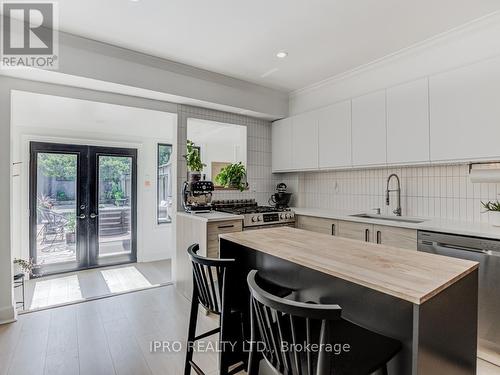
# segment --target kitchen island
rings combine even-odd
[[[246,277],[249,270],[257,269],[263,272],[264,277],[276,283],[296,290],[293,297],[298,300],[338,304],[342,307],[344,317],[375,331],[400,340],[404,350],[389,364],[389,373],[401,375],[469,375],[476,374],[478,275],[478,264],[474,262],[406,250],[320,234],[294,228],[282,227],[256,231],[225,234],[220,235],[220,255],[224,258],[236,258],[238,270],[234,274],[235,279],[233,287],[240,294],[234,298],[244,302],[241,291],[247,290]]]

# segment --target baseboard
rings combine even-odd
[[[15,322],[17,319],[17,315],[14,306],[8,306],[6,307],[0,308],[0,325]]]

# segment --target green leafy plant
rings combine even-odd
[[[247,174],[246,169],[242,162],[231,164],[223,168],[220,172],[215,178],[215,181],[222,186],[228,188],[234,188],[243,191],[247,188],[246,176]]]
[[[34,261],[31,257],[29,260],[14,258],[13,263],[18,265],[24,273],[26,273],[30,276],[34,274],[34,270],[39,267],[34,263]]]
[[[199,150],[192,141],[188,140],[187,141],[187,154],[183,156],[186,159],[187,165],[188,170],[192,172],[201,172],[206,165],[206,164],[202,163],[200,155]]]
[[[493,201],[483,202],[481,200],[481,203],[486,212],[492,211],[496,212],[500,212],[500,203],[499,201],[491,202]]]

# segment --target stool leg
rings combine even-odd
[[[188,335],[187,340],[186,355],[184,375],[189,375],[191,372],[191,366],[190,362],[192,361],[193,355],[193,346],[192,344],[194,340],[196,333],[197,320],[198,310],[198,296],[195,290],[196,286],[193,282],[194,288],[192,297],[191,302],[190,316],[189,320]]]
[[[24,312],[25,309],[25,282],[24,277],[23,275],[22,282],[22,306]]]
[[[252,297],[250,297],[250,319],[251,325],[250,332],[251,330],[250,341],[251,346],[249,352],[248,365],[248,369],[247,371],[248,375],[257,375],[259,372],[259,361],[260,357],[256,349],[256,340],[257,336],[256,332],[257,328],[256,324],[255,314],[253,310],[253,306]]]

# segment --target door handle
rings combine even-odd
[[[97,216],[98,218],[98,214],[92,213],[91,212],[90,217],[91,219],[95,219]]]
[[[86,215],[84,214],[80,214],[78,217],[78,219],[82,219],[82,220],[86,218]]]

